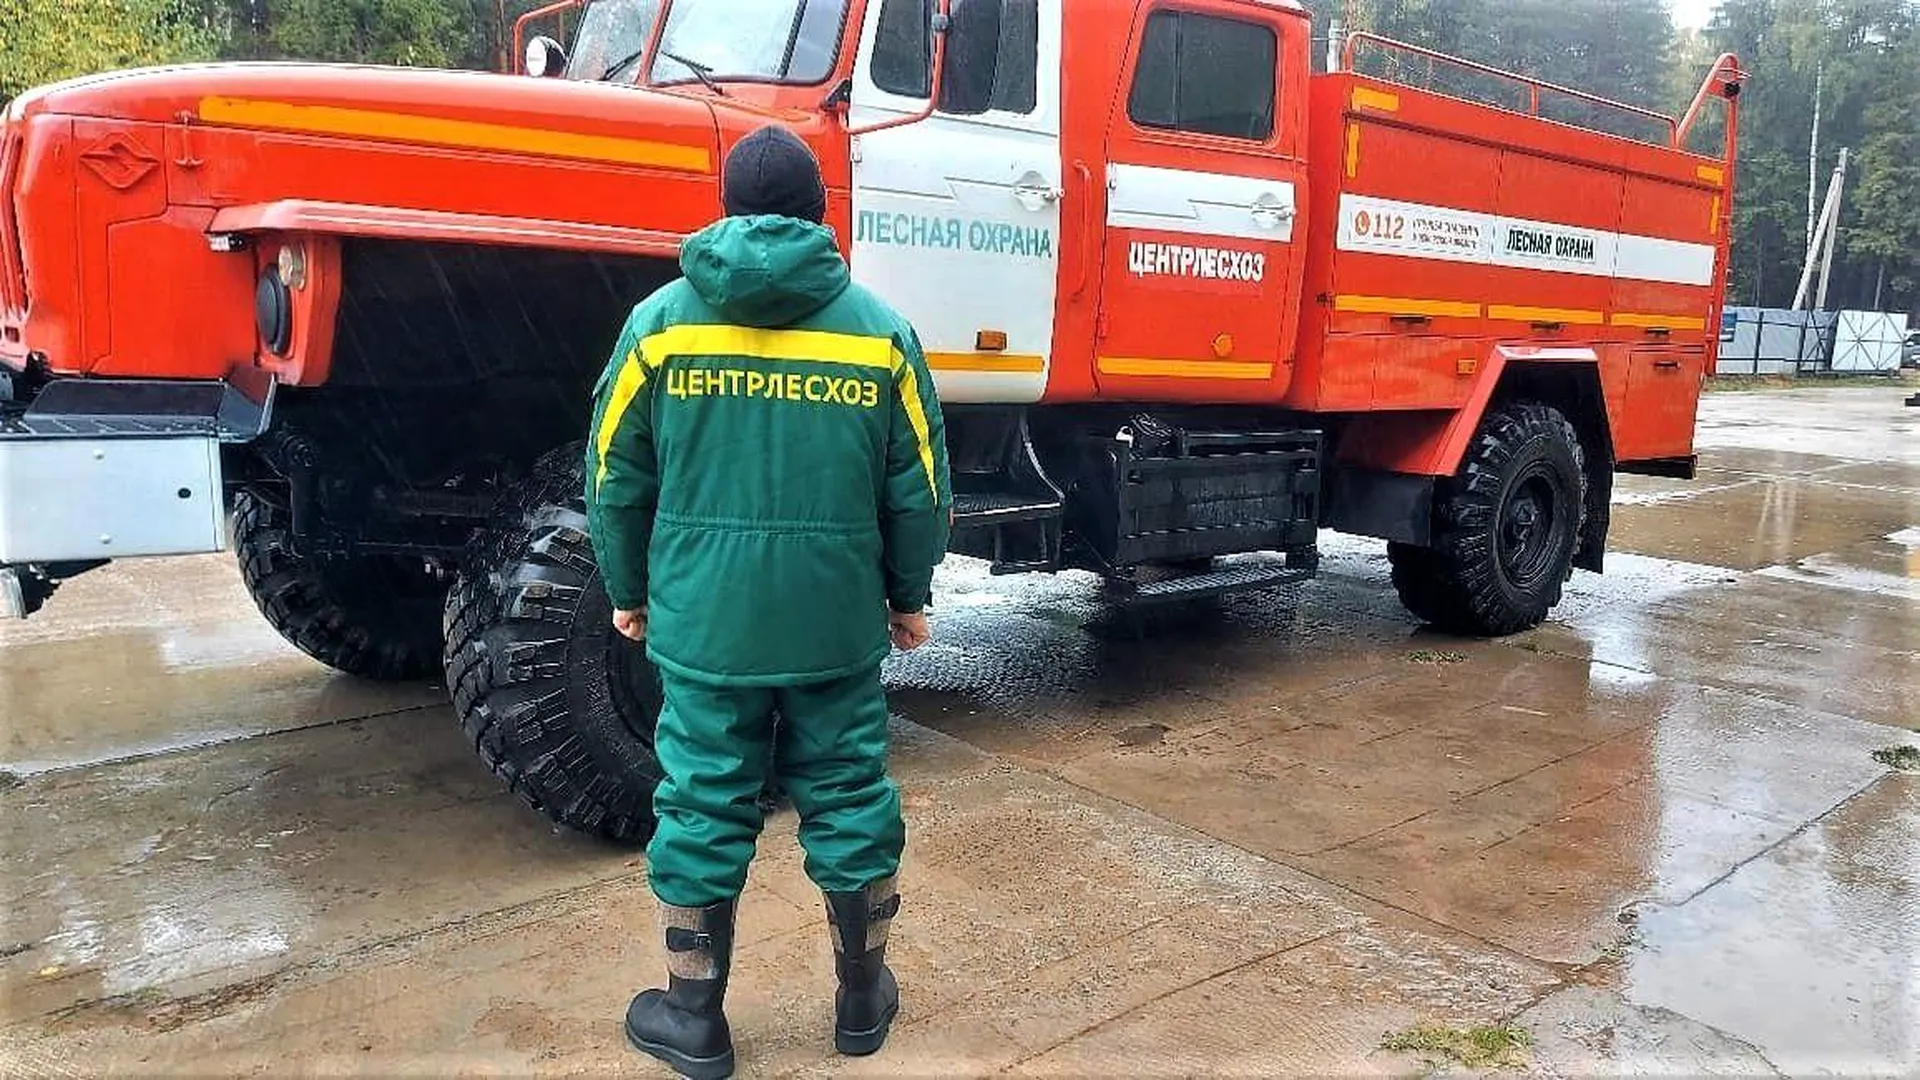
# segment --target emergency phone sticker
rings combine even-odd
[[[1455,261],[1483,261],[1490,244],[1490,224],[1482,215],[1348,196],[1343,196],[1339,238],[1341,249],[1396,254],[1414,254]]]

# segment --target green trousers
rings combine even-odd
[[[887,709],[878,668],[823,684],[788,687],[728,687],[701,683],[662,672],[665,703],[657,728],[655,749],[665,775],[653,798],[658,825],[648,850],[650,880],[656,897],[671,906],[702,907],[741,894],[763,821],[759,799],[768,777],[770,743],[779,785],[798,812],[806,873],[824,892],[854,891],[897,873],[905,834],[898,790],[887,774]],[[775,709],[782,719],[775,733]]]

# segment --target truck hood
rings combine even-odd
[[[675,148],[717,163],[718,133],[712,106],[699,98],[617,85],[509,76],[481,72],[304,63],[225,63],[116,71],[57,83],[22,94],[7,109],[14,118],[51,114],[158,123],[198,122],[214,126],[302,129],[283,122],[299,116],[314,124],[313,133],[368,135],[385,120],[447,122],[457,127],[438,129],[493,133],[509,141],[514,130],[607,139],[642,138],[671,154]],[[358,125],[354,131],[329,131],[327,125]],[[409,131],[396,129],[392,137],[408,140]],[[485,149],[512,150],[509,144]]]

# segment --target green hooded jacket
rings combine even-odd
[[[844,677],[877,665],[889,650],[885,608],[918,613],[929,601],[932,572],[946,550],[952,500],[941,410],[919,341],[907,322],[855,283],[827,228],[790,217],[727,217],[690,238],[681,251],[683,278],[661,288],[633,310],[598,385],[587,453],[586,503],[591,534],[606,590],[616,609],[648,608],[648,655],[659,667],[684,677],[722,685],[790,685]]]

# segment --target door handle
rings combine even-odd
[[[1277,229],[1292,221],[1296,213],[1295,208],[1271,194],[1263,194],[1249,208],[1251,215],[1258,226],[1267,229]]]
[[[1046,205],[1059,201],[1064,196],[1064,189],[1058,185],[1044,184],[1018,184],[1012,189],[1014,195],[1027,210],[1039,211]]]
[[[1064,196],[1064,188],[1040,172],[1030,170],[1021,175],[1013,184],[1012,193],[1026,210],[1038,212],[1048,205],[1057,202]]]
[[[1677,360],[1671,359],[1661,359],[1653,361],[1653,367],[1658,369],[1673,370],[1679,369],[1681,363]]]

